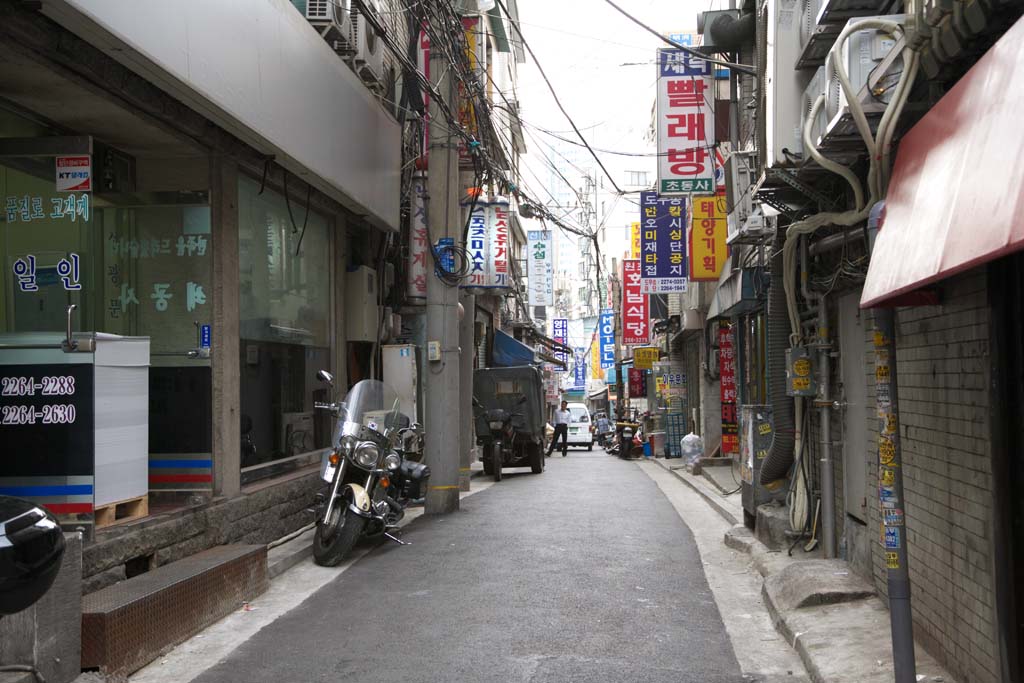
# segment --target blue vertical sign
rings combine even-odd
[[[587,369],[586,359],[587,351],[584,347],[575,347],[574,380],[574,389],[583,391],[586,387]]]
[[[211,330],[211,325],[205,324],[200,327],[200,348],[210,348],[212,335]]]
[[[641,293],[676,293],[687,291],[688,269],[686,245],[686,199],[682,197],[661,197],[656,192],[646,191],[641,193]]]
[[[613,309],[606,309],[602,311],[599,322],[599,333],[601,366],[604,370],[615,366],[615,315]]]

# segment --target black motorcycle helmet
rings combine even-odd
[[[41,598],[52,585],[61,566],[65,545],[63,534],[58,522],[48,511],[30,501],[0,495],[0,616],[10,615],[28,608]]]

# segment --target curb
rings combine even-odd
[[[720,501],[715,500],[715,496],[712,492],[703,490],[698,484],[682,474],[678,470],[671,468],[667,461],[661,459],[649,458],[645,460],[654,462],[660,466],[685,484],[704,499],[720,516],[734,526],[741,523]]]

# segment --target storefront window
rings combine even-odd
[[[302,455],[329,445],[330,416],[313,412],[314,401],[328,399],[328,391],[315,377],[317,369],[331,369],[331,235],[328,220],[295,200],[266,188],[260,193],[260,183],[243,176],[239,183],[240,315],[241,404],[243,482],[271,475],[302,459]]]

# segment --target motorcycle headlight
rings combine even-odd
[[[346,435],[341,437],[339,444],[339,452],[346,454],[351,454],[358,442],[354,436]]]
[[[398,454],[392,452],[385,456],[384,461],[384,465],[387,470],[392,471],[398,470],[401,465],[402,459]]]
[[[379,449],[373,442],[362,442],[355,447],[354,454],[354,461],[361,467],[371,469],[375,467],[378,461],[379,455]]]
[[[502,421],[491,421],[489,424],[490,428],[494,430],[498,430],[503,428],[504,424]]]

